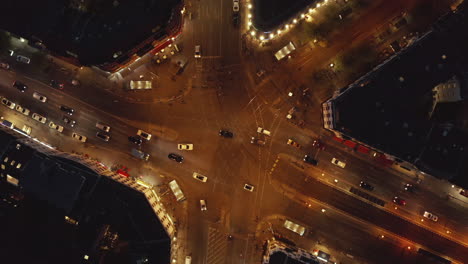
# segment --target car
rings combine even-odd
[[[206,182],[207,181],[207,177],[196,172],[193,173],[193,178],[198,180],[202,182]]]
[[[16,104],[8,100],[7,98],[3,97],[2,96],[1,100],[0,100],[3,105],[11,109],[15,109],[14,108]]]
[[[31,117],[35,120],[41,123],[45,124],[47,119],[47,118],[40,115],[36,113],[33,113]]]
[[[415,192],[415,188],[416,190],[415,186],[409,183],[406,183],[404,186],[404,190],[410,192]]]
[[[24,115],[28,116],[30,112],[30,110],[19,105],[16,105],[15,110],[23,114]]]
[[[369,191],[373,191],[374,189],[374,187],[368,183],[363,181],[361,181],[359,185],[360,187]]]
[[[71,116],[72,114],[73,116],[74,110],[74,109],[67,106],[61,105],[60,108],[60,110]]]
[[[2,63],[4,62],[0,63],[0,68],[4,69],[5,70],[9,70],[10,69],[10,65],[7,63]]]
[[[239,13],[234,13],[233,18],[233,23],[234,27],[238,27],[239,25],[240,17]]]
[[[60,83],[55,80],[51,80],[50,82],[50,86],[56,89],[63,90],[64,88],[64,84],[62,83]]]
[[[63,116],[62,121],[71,127],[74,127],[76,125],[76,121],[71,119],[66,116]]]
[[[331,160],[331,164],[332,162],[333,164],[342,168],[345,168],[346,164],[346,163],[343,162],[338,160],[339,159],[334,158]]]
[[[47,101],[47,97],[37,92],[34,92],[33,94],[33,98],[34,98],[44,103]]]
[[[321,150],[324,150],[325,149],[325,145],[319,140],[314,140],[312,146]]]
[[[244,188],[243,186],[244,190],[250,191],[248,192],[253,192],[254,188],[254,186],[249,184],[244,184]]]
[[[193,150],[193,144],[178,144],[178,149],[181,150]]]
[[[251,137],[251,144],[254,144],[262,146],[266,144],[266,142],[265,141],[255,137]]]
[[[30,62],[30,58],[20,55],[17,55],[16,60],[19,62],[26,63],[24,64],[29,64]]]
[[[64,128],[63,126],[58,125],[51,121],[48,126],[52,129],[53,129],[59,132],[63,132]]]
[[[78,133],[73,133],[72,136],[73,138],[78,140],[82,142],[86,142],[87,141],[87,137],[82,135],[76,134]]]
[[[97,122],[96,125],[97,128],[103,130],[105,132],[110,132],[111,128],[109,125],[104,124],[100,122]]]
[[[438,220],[438,216],[435,215],[427,211],[426,210],[423,214],[424,217],[429,219],[435,222],[439,221]]]
[[[258,127],[257,130],[258,133],[268,135],[266,136],[270,136],[271,134],[271,132],[267,130],[262,128],[263,127]]]
[[[303,159],[303,161],[309,164],[311,164],[315,166],[319,165],[318,164],[318,161],[317,160],[312,158],[311,156],[307,155],[305,155]]]
[[[97,132],[96,134],[96,138],[97,137],[101,139],[106,142],[108,142],[110,140],[110,136],[105,134],[101,132]]]
[[[128,140],[131,142],[137,145],[141,145],[143,140],[142,139],[140,136],[130,136],[129,135]]]
[[[175,161],[179,163],[182,163],[184,158],[183,157],[183,156],[173,153],[170,153],[168,156],[168,158]]]
[[[231,138],[233,137],[233,133],[229,131],[225,130],[220,130],[219,133],[220,136],[227,138]]]
[[[204,200],[200,200],[201,211],[206,211],[207,210],[206,201]]]
[[[293,146],[297,148],[300,148],[301,147],[297,142],[290,138],[289,140],[288,138],[287,144]]]
[[[397,196],[395,196],[392,201],[393,201],[393,203],[404,206],[405,204],[406,206],[406,201],[403,199]]]
[[[23,83],[19,81],[15,81],[13,84],[13,88],[14,87],[20,91],[21,92],[25,92],[28,87]]]
[[[239,0],[233,0],[233,10],[235,13],[239,12]]]
[[[201,58],[201,49],[200,45],[196,45],[195,48],[194,57],[197,58]]]
[[[144,139],[148,141],[151,139],[152,135],[142,130],[138,130],[137,133],[137,135]]]

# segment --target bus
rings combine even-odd
[[[186,199],[177,182],[175,181],[177,180],[171,180],[173,181],[169,182],[169,186],[172,191],[178,202],[182,202],[182,201],[186,200]]]
[[[284,227],[300,235],[301,236],[303,236],[305,232],[306,228],[295,223],[291,221],[287,220],[285,220]]]

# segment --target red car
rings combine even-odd
[[[325,149],[325,145],[320,141],[318,140],[314,140],[312,146],[317,148],[323,150]]]
[[[407,205],[406,204],[406,201],[403,199],[399,197],[395,196],[392,201],[396,204],[403,206]]]

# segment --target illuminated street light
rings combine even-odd
[[[248,26],[251,26],[252,24],[252,22],[250,21],[248,21]]]
[[[251,36],[255,36],[256,34],[256,32],[254,31],[252,31],[250,32]]]
[[[381,235],[380,238],[382,238],[382,239],[386,237],[383,235]]]
[[[335,66],[334,63],[330,63],[329,67],[330,65],[330,68],[333,68]]]
[[[407,249],[410,250],[411,250],[411,246],[408,246]]]
[[[325,209],[321,209],[322,214],[323,213],[327,211]]]
[[[305,16],[305,14],[301,14],[301,18],[304,18]]]
[[[318,8],[322,5],[320,3],[317,3],[316,7]]]
[[[263,41],[265,37],[262,35],[260,36],[260,40],[262,40]]]
[[[448,234],[452,233],[448,230],[445,232]]]
[[[289,29],[290,25],[289,27],[289,24],[286,24],[285,27],[287,29]]]
[[[21,43],[22,42],[25,42],[25,39],[24,38],[20,38]]]
[[[252,14],[249,13],[248,16],[248,18],[252,18]]]
[[[274,34],[272,33],[270,33],[269,36],[270,39],[274,38]]]
[[[281,30],[279,28],[277,31],[278,36],[280,33],[281,35]]]
[[[455,188],[455,185],[450,186],[453,188]]]
[[[297,23],[297,19],[294,19],[293,22],[295,25]]]
[[[442,59],[444,60],[448,57],[445,55],[446,54],[442,55]]]
[[[312,7],[311,9],[310,7],[308,10],[309,13],[312,13],[313,11]]]
[[[324,176],[326,174],[322,173],[321,176]]]
[[[288,94],[289,97],[292,97],[293,95],[292,91],[291,93],[290,91]]]
[[[338,183],[338,179],[334,179],[334,182],[337,183]]]

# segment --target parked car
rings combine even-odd
[[[74,111],[74,109],[70,107],[62,105],[60,106],[60,110],[64,112],[69,115],[73,115]]]
[[[66,116],[63,116],[62,121],[71,127],[74,127],[76,125],[76,121],[71,119]]]
[[[178,149],[181,150],[193,150],[193,144],[178,144]]]
[[[130,136],[129,135],[128,140],[131,142],[137,145],[141,145],[143,140],[142,139],[140,136]]]
[[[151,139],[152,135],[142,130],[138,130],[137,133],[137,135],[144,139],[148,141]]]
[[[257,130],[257,132],[265,135],[270,136],[271,134],[271,132],[267,130],[260,127],[258,127]]]
[[[305,155],[303,159],[303,161],[309,164],[311,164],[315,166],[319,165],[318,164],[318,161],[317,160],[312,158],[311,156],[307,155]]]
[[[87,137],[82,135],[76,134],[78,133],[73,133],[72,136],[73,138],[78,140],[82,142],[86,142],[87,141]]]
[[[20,91],[20,92],[24,92],[26,91],[28,87],[23,83],[19,81],[15,81],[13,84],[13,88],[14,87]]]
[[[251,144],[255,144],[261,146],[265,145],[266,143],[265,141],[255,137],[251,137]]]
[[[374,187],[368,183],[363,181],[361,181],[359,186],[364,189],[368,190],[369,191],[373,191],[374,189]]]
[[[338,160],[339,159],[334,158],[331,160],[331,164],[332,162],[333,164],[342,168],[345,168],[346,164],[346,163],[343,162]]]
[[[44,103],[47,101],[47,97],[37,92],[34,92],[33,94],[33,98],[34,98]]]
[[[196,172],[193,173],[193,178],[198,180],[202,182],[206,182],[207,181],[207,177]]]
[[[30,62],[30,58],[20,55],[17,55],[16,60],[19,62],[26,63],[24,64],[29,64]]]
[[[254,188],[254,186],[249,184],[244,184],[244,188],[243,186],[244,190],[246,190],[252,192],[253,192]]]
[[[8,100],[7,98],[3,97],[2,96],[1,100],[0,100],[3,105],[11,109],[15,109],[14,108],[16,104]]]
[[[28,116],[30,112],[30,110],[19,105],[16,105],[15,110],[23,114],[24,115]]]
[[[233,0],[233,10],[235,13],[239,12],[240,7],[239,6],[239,0]]]
[[[424,217],[429,219],[435,222],[439,221],[438,220],[438,216],[435,215],[427,211],[425,211],[423,215]]]
[[[395,196],[392,201],[393,201],[393,203],[404,206],[405,204],[406,206],[406,201],[403,199],[397,196]]]
[[[227,138],[231,138],[233,137],[233,133],[229,131],[225,130],[220,130],[219,133],[220,136]]]
[[[9,70],[10,69],[10,65],[7,63],[2,63],[4,62],[0,63],[0,68],[4,69],[5,70]]]
[[[49,126],[50,128],[55,130],[59,132],[63,132],[64,128],[63,126],[58,125],[51,121],[49,124]]]
[[[174,153],[170,153],[168,156],[168,158],[175,161],[179,163],[182,163],[184,158],[180,155]]]
[[[404,186],[404,190],[409,192],[413,192],[411,193],[415,192],[415,188],[416,190],[415,186],[409,183],[406,183]]]
[[[41,123],[45,124],[47,119],[48,118],[44,117],[43,116],[36,113],[33,113],[32,116],[33,119]]]
[[[106,142],[108,142],[110,140],[110,136],[106,134],[101,132],[97,132],[96,134],[96,138],[97,137]]]

